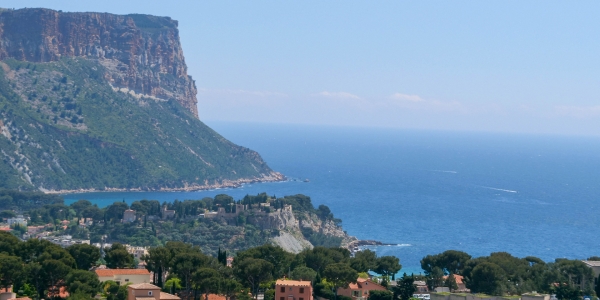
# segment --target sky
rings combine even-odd
[[[167,16],[179,21],[180,36],[189,73],[197,83],[199,118],[205,122],[226,121],[341,125],[448,130],[580,135],[600,135],[600,20],[597,16],[600,6],[598,1],[178,1],[113,1],[54,1],[1,0],[0,8],[44,7],[66,11],[96,11],[120,14],[139,13]]]

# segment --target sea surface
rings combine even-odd
[[[348,233],[362,239],[373,239],[394,245],[371,247],[380,255],[394,255],[400,258],[403,268],[400,272],[421,273],[420,261],[426,254],[436,254],[449,249],[463,250],[474,256],[488,255],[492,252],[505,251],[519,257],[536,256],[548,261],[558,258],[586,258],[600,253],[600,138],[491,133],[478,133],[296,125],[278,125],[243,123],[213,123],[207,124],[233,142],[258,151],[270,166],[290,178],[288,182],[253,184],[239,188],[194,192],[123,192],[74,194],[64,195],[67,203],[80,199],[87,199],[101,206],[124,200],[129,203],[142,199],[165,201],[196,199],[226,193],[238,199],[247,194],[267,193],[278,196],[297,194],[308,194],[315,205],[327,204]]]

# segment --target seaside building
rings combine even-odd
[[[123,223],[127,223],[134,222],[136,219],[136,211],[134,210],[128,209],[127,211],[126,209],[123,215]]]
[[[452,292],[463,292],[470,293],[470,289],[467,288],[465,283],[464,282],[464,277],[460,275],[456,274],[454,274],[454,277],[457,285],[457,289],[456,290],[452,290]],[[443,280],[447,280],[448,276],[443,276]]]
[[[592,269],[596,278],[598,278],[599,275],[600,277],[600,261],[593,261],[583,260],[582,262]]]
[[[355,300],[364,300],[368,298],[370,291],[375,290],[380,290],[382,291],[387,289],[381,285],[370,280],[371,279],[358,278],[356,283],[350,283],[348,288],[338,288],[337,293],[338,295],[342,295],[351,298]]]
[[[313,290],[312,285],[310,281],[301,281],[280,279],[276,281],[275,294],[275,300],[313,300]]]
[[[175,210],[168,210],[166,205],[163,205],[161,212],[162,212],[162,220],[171,219],[175,217]]]
[[[146,247],[139,247],[131,246],[127,244],[128,245],[125,245],[127,251],[134,256],[135,259],[141,260],[142,256],[150,254],[149,253]]]
[[[100,282],[104,282],[110,280],[117,282],[119,284],[129,284],[127,283],[138,284],[149,283],[151,280],[151,276],[150,272],[146,269],[96,269],[95,272],[97,275]]]
[[[134,284],[127,286],[128,293],[127,300],[180,300],[181,298],[175,295],[167,293],[161,291],[159,287],[152,284],[146,283],[140,283],[138,284]]]
[[[21,226],[27,226],[27,219],[24,218],[23,215],[18,215],[17,217],[13,218],[8,218],[7,220],[7,224],[10,226],[18,225]]]

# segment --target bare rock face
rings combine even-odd
[[[67,13],[46,9],[24,9],[14,10],[0,9],[0,60],[11,58],[24,61],[39,62],[55,61],[64,56],[79,56],[98,60],[106,69],[105,78],[116,88],[124,88],[137,93],[164,99],[174,99],[197,117],[196,85],[188,74],[179,38],[178,23],[170,18],[136,14],[130,15],[117,15],[105,13]]]

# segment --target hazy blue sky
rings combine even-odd
[[[9,8],[45,7],[67,11],[96,11],[116,13],[143,13],[168,16],[179,21],[180,34],[189,71],[197,83],[200,118],[207,121],[224,120],[400,127],[415,128],[582,134],[600,135],[600,2],[596,1],[308,1],[112,1],[46,1],[2,0],[0,6]]]

